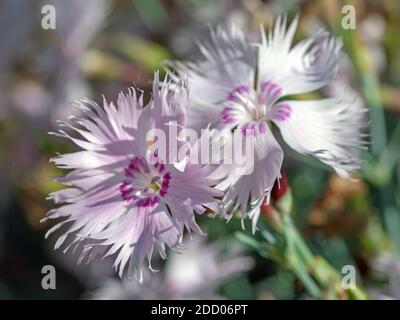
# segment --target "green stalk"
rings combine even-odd
[[[381,91],[377,72],[373,67],[373,59],[367,47],[362,43],[355,30],[348,30],[338,29],[337,31],[343,38],[347,50],[355,66],[366,102],[370,109],[371,125],[371,150],[373,155],[377,158],[381,155],[386,144],[386,123],[384,113],[384,108],[382,102]]]
[[[297,270],[300,268],[307,271],[308,276],[306,279],[307,283],[304,283],[303,279],[299,277],[312,297],[316,298],[333,299],[342,299],[346,298],[351,299],[367,299],[367,295],[361,288],[357,286],[353,289],[350,288],[346,290],[341,285],[342,275],[326,261],[323,257],[314,255],[309,248],[304,239],[300,234],[292,222],[290,215],[286,214],[286,222],[284,228],[290,230],[286,232],[291,234],[291,242],[295,245],[296,252],[299,256],[295,261],[301,261],[302,266],[292,265],[293,271],[297,274]],[[316,285],[318,289],[310,288],[310,277]]]
[[[303,284],[308,292],[313,298],[326,299],[367,299],[367,294],[357,284],[354,289],[350,288],[345,290],[342,286],[342,275],[321,256],[315,256],[312,252],[304,239],[297,229],[292,220],[291,214],[292,208],[292,196],[289,190],[286,195],[278,201],[277,206],[278,210],[277,214],[282,217],[282,222],[278,229],[284,236],[286,243],[285,255],[287,263],[286,267],[293,271]]]

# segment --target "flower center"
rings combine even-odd
[[[220,115],[220,121],[222,124],[240,128],[244,135],[249,134],[255,135],[265,132],[265,121],[270,120],[284,121],[290,117],[291,113],[291,107],[286,103],[276,103],[282,94],[282,90],[280,86],[270,81],[261,82],[257,91],[247,86],[238,86],[227,95],[226,105]]]
[[[125,179],[119,188],[121,193],[122,199],[128,203],[132,203],[139,207],[152,207],[158,204],[161,198],[166,195],[169,187],[169,182],[171,178],[170,172],[166,172],[165,165],[157,161],[154,165],[148,164],[144,158],[135,156],[124,170]]]

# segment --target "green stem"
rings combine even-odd
[[[342,276],[322,257],[313,255],[307,244],[294,225],[291,220],[290,215],[287,215],[285,226],[285,228],[290,229],[291,238],[290,242],[293,243],[299,256],[299,257],[293,261],[301,261],[302,265],[301,269],[305,269],[308,273],[308,277],[301,276],[299,278],[304,284],[311,296],[315,298],[340,299],[346,298],[351,299],[367,299],[367,295],[361,288],[357,286],[353,289],[343,289],[341,283]],[[293,272],[298,275],[299,265],[292,265]],[[310,286],[311,283],[318,285],[316,286],[312,285]]]
[[[378,158],[381,154],[386,144],[386,123],[384,113],[384,108],[382,103],[381,90],[377,72],[373,67],[373,60],[371,54],[368,49],[357,36],[356,30],[337,30],[343,37],[344,43],[355,66],[366,102],[370,109],[371,125],[371,150],[374,157]]]

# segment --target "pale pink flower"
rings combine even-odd
[[[250,44],[239,30],[233,28],[228,31],[220,28],[212,32],[210,41],[199,44],[203,59],[196,63],[177,62],[168,64],[179,73],[187,74],[191,85],[188,113],[188,124],[199,130],[208,126],[229,131],[241,130],[245,136],[251,135],[255,140],[254,164],[249,175],[238,175],[231,165],[226,165],[220,173],[226,177],[218,187],[227,191],[224,201],[227,207],[231,207],[233,212],[238,206],[243,214],[253,218],[253,231],[255,229],[263,199],[268,197],[274,183],[279,177],[283,159],[283,151],[273,135],[273,127],[278,127],[285,142],[297,152],[315,157],[331,167],[342,177],[349,178],[349,173],[359,168],[360,162],[358,151],[364,144],[361,129],[365,124],[364,109],[353,95],[345,93],[340,97],[315,100],[295,100],[293,95],[311,92],[321,88],[333,81],[337,72],[341,55],[342,42],[324,31],[293,46],[292,42],[298,22],[298,17],[288,26],[286,17],[278,17],[276,22],[267,35],[262,28],[260,43]]]
[[[173,252],[164,266],[161,272],[150,278],[148,276],[142,284],[137,283],[133,284],[130,282],[118,279],[107,279],[102,282],[101,286],[90,295],[92,299],[99,299],[112,300],[116,299],[129,300],[145,300],[149,299],[158,300],[197,299],[223,299],[224,297],[216,293],[220,286],[230,280],[235,278],[252,269],[254,262],[251,257],[243,255],[242,249],[234,239],[226,238],[217,242],[210,243],[206,243],[205,238],[196,236],[191,239],[187,239],[186,246],[182,254]],[[227,248],[226,244],[221,245],[229,241],[229,247]]]
[[[146,257],[150,262],[154,247],[158,251],[162,258],[166,258],[166,247],[176,248],[180,243],[185,228],[201,234],[201,230],[195,221],[194,212],[202,214],[208,206],[213,206],[216,198],[222,196],[221,192],[213,188],[216,182],[208,178],[212,168],[206,165],[199,165],[188,162],[183,168],[177,169],[174,164],[167,163],[153,154],[150,162],[148,152],[151,141],[147,141],[147,132],[153,128],[164,128],[170,121],[176,121],[179,126],[184,125],[188,89],[185,81],[180,82],[173,91],[168,90],[165,82],[161,87],[156,73],[153,88],[153,97],[146,107],[143,102],[143,95],[132,88],[125,94],[120,92],[116,106],[104,99],[102,107],[92,101],[84,99],[77,104],[83,114],[60,124],[78,133],[80,137],[72,136],[61,129],[56,135],[69,139],[83,150],[61,155],[51,159],[59,168],[71,170],[67,175],[55,179],[69,187],[49,195],[55,202],[63,205],[50,211],[46,219],[64,219],[49,230],[46,236],[65,225],[69,227],[55,244],[56,249],[67,241],[66,251],[71,246],[82,249],[80,260],[91,260],[96,256],[116,255],[114,266],[121,277],[129,259],[128,276],[135,274],[140,280],[142,276],[142,266]]]

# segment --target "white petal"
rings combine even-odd
[[[264,197],[271,191],[276,180],[279,176],[283,159],[283,151],[273,136],[268,126],[266,126],[265,134],[258,134],[255,139],[255,144],[254,165],[246,170],[235,170],[232,166],[227,177],[217,187],[223,189],[228,189],[226,196],[224,198],[224,203],[228,206],[233,206],[233,209],[240,208],[243,216],[250,215],[253,217],[253,232],[256,228],[258,215],[253,213],[260,209]],[[250,174],[241,175],[237,173],[249,170]],[[246,166],[250,166],[252,161],[246,161]],[[250,208],[248,206],[250,200]]]
[[[365,144],[361,130],[365,125],[365,115],[366,109],[363,108],[360,101],[354,96],[349,95],[344,99],[335,98],[310,101],[285,101],[284,104],[290,105],[290,113],[284,120],[275,118],[273,121],[278,126],[285,141],[288,145],[300,153],[314,156],[333,168],[343,177],[348,177],[349,172],[358,169],[360,165],[360,161],[358,152]],[[278,104],[275,108],[280,108]]]
[[[224,193],[212,187],[216,184],[216,181],[208,178],[210,169],[207,167],[203,167],[200,165],[190,163],[186,165],[185,170],[181,172],[171,166],[167,169],[171,172],[171,178],[167,194],[164,199],[171,210],[171,213],[179,227],[182,233],[185,226],[188,231],[193,230],[198,233],[203,233],[194,220],[194,210],[200,213],[202,212],[198,210],[201,206],[212,207],[216,206],[216,197],[222,197]]]
[[[254,75],[256,60],[255,48],[251,47],[245,40],[243,34],[238,30],[234,28],[227,30],[219,28],[211,32],[209,41],[198,44],[203,60],[197,63],[182,63],[180,62],[170,63],[171,67],[177,70],[180,75],[184,74],[187,75],[190,83],[190,90],[189,105],[187,117],[188,124],[195,129],[204,129],[209,124],[215,124],[219,114],[222,110],[221,102],[225,101],[230,92],[237,87],[243,85],[253,87]],[[176,78],[176,74],[170,71],[171,78]]]
[[[302,41],[291,49],[292,40],[298,24],[298,16],[287,28],[287,18],[279,16],[272,30],[271,29],[267,36],[262,28],[261,33],[262,41],[259,47],[258,63],[259,77],[259,85],[263,82],[270,81],[278,85],[282,88],[282,95],[289,95],[309,92],[320,88],[333,80],[337,73],[338,69],[338,62],[341,56],[340,52],[342,46],[342,42],[328,33],[323,31],[318,32],[312,37]]]

